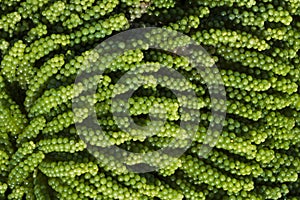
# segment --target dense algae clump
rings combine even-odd
[[[199,200],[204,199],[280,199],[295,200],[300,199],[300,103],[299,91],[300,78],[300,0],[192,0],[186,1],[164,0],[9,0],[0,0],[0,199],[98,199],[164,199],[168,200],[185,199]],[[103,54],[97,45],[113,36],[126,30],[147,27],[157,27],[175,31],[188,36],[207,51],[216,64],[226,94],[220,99],[213,99],[206,81],[217,81],[214,73],[200,74],[188,59],[169,50],[185,52],[183,46],[191,41],[180,35],[172,39],[158,31],[138,36],[139,39],[124,43],[108,43],[105,50],[117,48],[125,50],[122,55],[118,55],[102,73],[94,75],[87,65],[111,59],[113,54]],[[133,121],[141,127],[149,125],[150,121],[156,125],[165,122],[160,130],[152,125],[149,130],[156,134],[148,138],[135,129],[125,128],[129,120],[122,113],[124,104],[128,104],[128,111]],[[183,136],[180,121],[195,123],[193,117],[198,117],[200,122],[191,141]],[[90,110],[80,106],[82,102],[91,103],[102,131],[87,127],[83,123],[90,118]],[[130,154],[125,165],[109,151],[112,146],[137,154]],[[117,107],[112,105],[111,98],[121,96],[140,83],[144,81],[126,102],[119,99]],[[169,76],[157,73],[162,65],[175,70],[189,81],[184,82],[179,75]],[[227,112],[224,122],[211,114],[211,109],[216,109],[219,114]],[[190,88],[198,98],[193,103],[185,96]],[[222,126],[222,131],[210,132],[209,125]],[[201,151],[210,145],[214,147],[203,158]],[[118,82],[128,71],[128,78],[125,85]],[[90,75],[76,80],[80,70]],[[158,84],[153,74],[158,74],[165,86]],[[96,86],[94,95],[89,95],[88,86]],[[150,169],[145,173],[135,173],[137,168]],[[149,48],[149,44],[161,45],[162,49]],[[175,155],[178,148],[185,151],[180,157]],[[101,65],[94,65],[96,72],[101,71]],[[156,150],[168,148],[169,154]],[[179,100],[173,91],[183,95]],[[194,58],[199,58],[199,54],[193,54]],[[221,92],[212,86],[216,93]],[[150,66],[144,69],[139,66]],[[151,167],[158,168],[154,172]],[[187,129],[192,130],[188,123]]]

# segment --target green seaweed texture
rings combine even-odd
[[[300,57],[300,0],[71,0],[0,0],[0,199],[33,200],[55,199],[78,200],[108,200],[112,199],[133,200],[262,200],[267,199],[300,200],[300,194]],[[162,30],[172,30],[187,36],[205,49],[216,65],[226,92],[224,100],[218,102],[218,111],[226,113],[226,118],[220,123],[222,130],[213,134],[208,131],[211,122],[217,123],[211,113],[212,105],[209,90],[204,80],[187,58],[165,50],[151,48],[140,41],[133,41],[132,45],[138,48],[126,51],[111,63],[101,75],[87,77],[75,82],[79,71],[93,60],[109,59],[111,55],[103,56],[94,49],[102,42],[126,30],[156,26]],[[157,151],[179,138],[178,146],[167,147],[176,150],[184,147],[188,141],[181,137],[180,121],[190,121],[189,116],[183,115],[180,102],[171,90],[156,83],[153,77],[138,73],[129,80],[128,85],[138,85],[141,78],[147,82],[134,92],[128,101],[130,116],[140,127],[150,124],[149,112],[156,119],[166,118],[165,123],[153,136],[147,137],[122,130],[112,114],[111,96],[115,92],[120,95],[129,89],[116,82],[127,72],[142,65],[150,65],[152,70],[161,65],[174,69],[189,81],[189,85],[197,96],[197,103],[191,103],[185,98],[180,99],[193,116],[199,113],[200,122],[190,144],[179,157]],[[128,164],[138,164],[139,159],[144,159],[140,167],[155,166],[157,170],[141,173],[136,172],[105,151],[112,146],[147,157],[129,157]],[[75,126],[89,119],[89,110],[84,107],[73,109],[74,96],[85,102],[93,101],[98,123],[103,131]],[[146,36],[150,42],[159,43],[168,49],[188,43],[185,39],[173,41],[156,32]],[[179,78],[165,76],[161,78],[175,90],[184,94],[185,84]],[[213,139],[214,134],[219,135],[217,141],[206,155],[201,157],[198,152]],[[98,83],[93,99],[83,86]],[[119,115],[119,122],[126,124],[126,117]],[[108,46],[113,50],[114,45],[124,49],[124,43]],[[115,112],[121,112],[122,108],[116,108]]]

